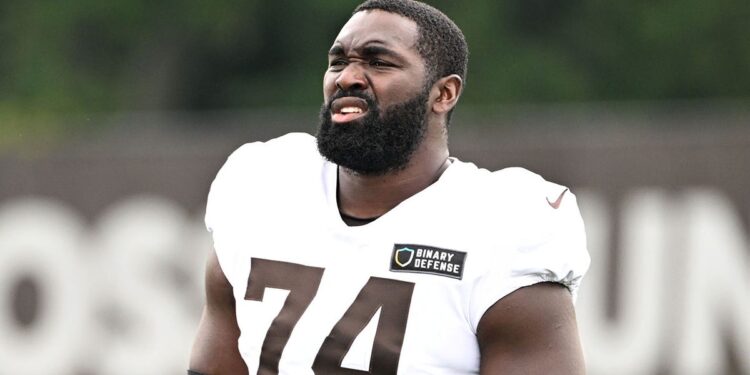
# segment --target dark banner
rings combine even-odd
[[[183,374],[202,304],[202,268],[212,243],[201,222],[210,181],[230,152],[244,142],[268,139],[289,131],[314,132],[315,116],[311,115],[240,114],[192,116],[132,115],[100,120],[117,123],[106,131],[88,132],[53,145],[21,147],[0,155],[0,372],[12,374]],[[490,169],[521,165],[570,188],[577,195],[586,226],[592,265],[578,296],[577,309],[589,374],[750,374],[750,221],[750,116],[745,112],[677,110],[639,113],[590,110],[533,110],[490,117],[458,115],[450,129],[452,154]],[[419,248],[404,244],[395,265],[423,273]],[[443,253],[446,270],[461,264]]]

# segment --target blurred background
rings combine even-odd
[[[230,152],[244,142],[269,139],[290,131],[315,132],[328,48],[358,1],[115,1],[69,0],[64,2],[0,0],[0,375],[183,374],[202,304],[202,268],[212,243],[201,222],[210,181]],[[593,264],[578,298],[578,316],[590,374],[750,374],[750,27],[750,2],[743,0],[680,0],[609,2],[573,0],[444,1],[429,2],[453,18],[466,34],[471,53],[467,87],[450,128],[452,154],[490,169],[521,165],[569,187],[579,196]]]

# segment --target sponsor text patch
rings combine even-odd
[[[466,253],[464,252],[422,245],[410,244],[395,244],[391,258],[390,267],[390,271],[399,272],[424,273],[450,277],[458,279],[462,279]]]

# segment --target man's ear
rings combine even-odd
[[[443,114],[448,112],[454,108],[457,103],[462,91],[463,83],[461,77],[455,74],[453,74],[440,79],[433,85],[432,92],[433,96],[435,99],[432,104],[432,111],[438,114]]]

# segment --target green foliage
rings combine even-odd
[[[321,99],[321,79],[326,63],[325,52],[357,2],[339,0],[317,1],[229,1],[96,1],[92,0],[38,1],[6,0],[0,3],[0,112],[19,114],[52,113],[83,113],[140,110],[213,110],[277,106],[317,106]],[[471,52],[468,86],[463,102],[483,106],[506,103],[745,97],[750,96],[750,2],[743,0],[639,0],[626,2],[579,0],[475,0],[468,2],[442,0],[431,2],[451,16],[466,33]]]

